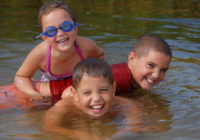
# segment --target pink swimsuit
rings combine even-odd
[[[72,73],[68,73],[63,75],[57,75],[52,73],[50,69],[51,65],[51,46],[49,46],[46,57],[46,67],[45,71],[41,69],[42,77],[41,76],[41,81],[45,81],[56,80],[66,79],[65,78],[73,76],[72,75]],[[76,42],[74,43],[75,49],[77,53],[81,59],[84,59],[84,57],[79,46],[78,46]]]

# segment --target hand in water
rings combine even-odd
[[[30,94],[31,93],[28,94],[29,98],[29,101],[32,102],[36,103],[39,102],[43,103],[47,103],[51,102],[51,97],[46,97],[41,95],[41,93],[37,92],[32,93]]]

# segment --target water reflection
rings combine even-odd
[[[108,138],[112,139],[119,138],[124,139],[126,136],[131,134],[132,138],[133,138],[144,133],[153,134],[159,133],[167,131],[171,129],[171,120],[172,116],[169,111],[168,105],[168,101],[167,101],[163,98],[153,93],[149,92],[148,94],[144,93],[144,91],[137,91],[136,90],[134,98],[133,93],[127,94],[126,97],[131,98],[134,104],[134,106],[127,106],[127,111],[123,116],[122,114],[119,108],[120,107],[117,107],[110,113],[106,115],[102,118],[99,120],[93,120],[84,118],[84,119],[73,117],[69,114],[69,115],[66,119],[68,120],[66,124],[63,124],[64,127],[72,129],[77,129],[86,132],[98,135],[99,136],[103,139],[104,138]],[[70,137],[66,136],[52,134],[51,133],[52,137],[56,138],[60,137],[61,138],[59,140],[65,139]]]

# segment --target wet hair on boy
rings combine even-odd
[[[89,58],[91,59],[87,59],[78,64],[74,67],[72,79],[73,83],[72,84],[74,88],[77,88],[79,84],[82,79],[83,76],[96,77],[102,77],[107,79],[110,83],[111,84],[113,84],[114,81],[113,80],[112,72],[108,63],[105,62],[105,61],[94,58]]]
[[[137,55],[138,59],[139,58],[144,55],[148,54],[150,50],[152,50],[160,52],[166,55],[167,56],[168,56],[172,57],[172,53],[170,47],[166,41],[162,38],[159,36],[151,34],[145,34],[141,36],[140,36],[134,45],[133,50]]]

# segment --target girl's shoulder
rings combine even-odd
[[[41,55],[46,55],[46,53],[48,49],[49,45],[44,41],[43,41],[40,43],[36,46],[35,46],[31,52],[31,53]]]
[[[43,41],[43,42],[40,43],[36,46],[29,52],[27,56],[27,60],[31,60],[31,62],[34,58],[34,62],[37,62],[41,64],[39,65],[44,64],[45,64],[45,60],[47,52],[48,46],[48,44],[47,43]]]
[[[80,36],[77,37],[77,41],[79,45],[79,46],[84,47],[88,46],[86,47],[92,47],[97,46],[95,42],[92,40],[88,38]]]
[[[47,50],[49,46],[49,44],[44,41],[40,42],[35,48],[35,49],[43,51]]]
[[[101,48],[92,40],[88,38],[79,36],[77,39],[77,42],[81,50],[86,57],[100,57],[104,55],[102,48]]]

